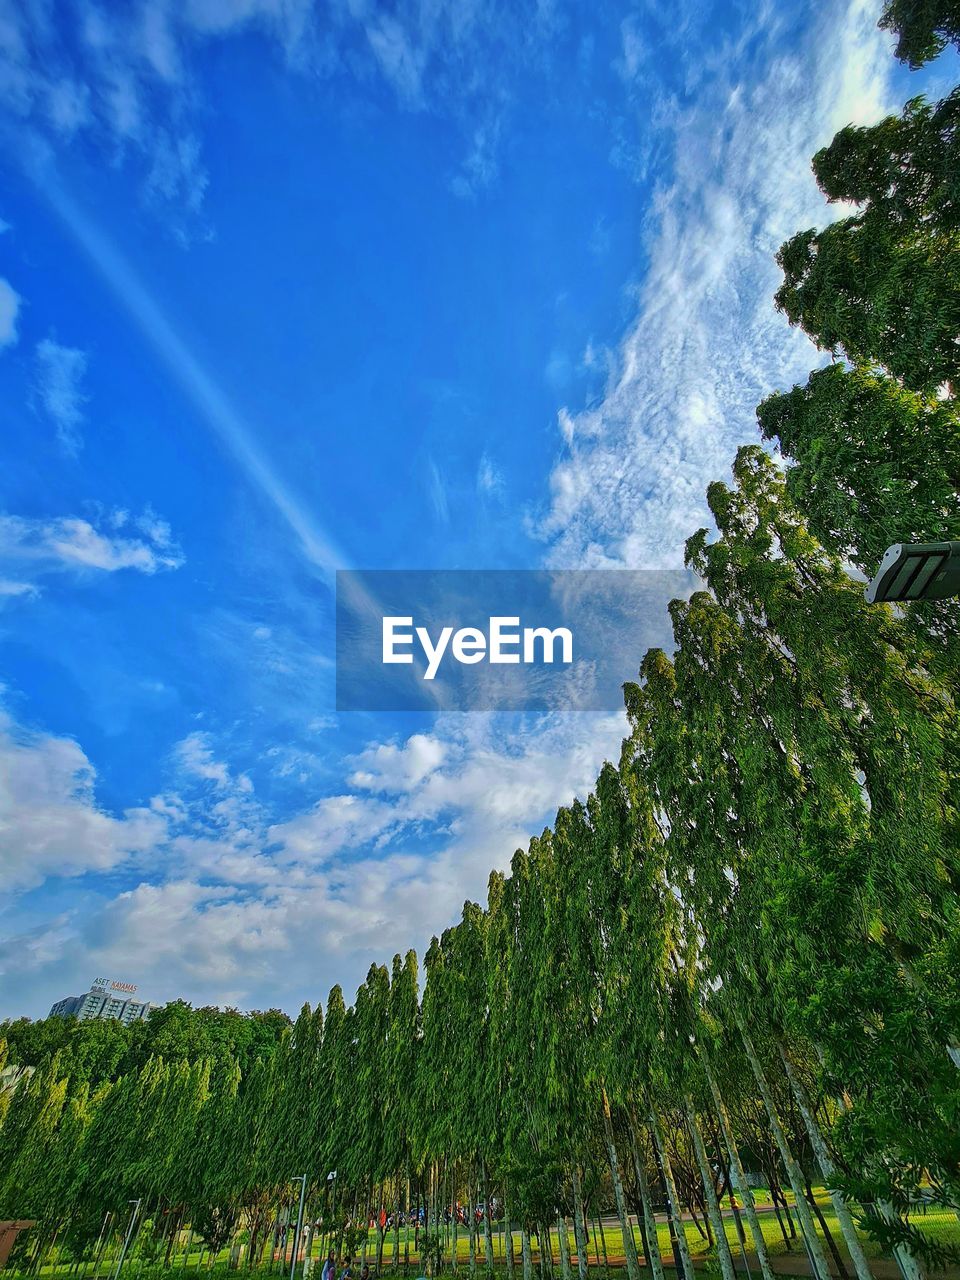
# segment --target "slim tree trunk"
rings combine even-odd
[[[652,1207],[649,1185],[643,1163],[643,1156],[638,1145],[635,1117],[631,1117],[630,1131],[631,1149],[635,1174],[639,1190],[645,1227],[646,1243],[646,1263],[652,1273],[654,1280],[664,1280],[664,1272],[660,1253],[656,1222]]]
[[[528,1227],[525,1223],[521,1228],[522,1251],[522,1272],[523,1280],[532,1280],[532,1262],[530,1236]]]
[[[782,1044],[778,1044],[779,1051],[791,1089],[795,1098],[821,1172],[828,1190],[847,1249],[859,1280],[872,1280],[872,1274],[848,1207],[842,1196],[834,1188],[836,1168],[816,1118],[807,1092]]]
[[[572,1274],[569,1245],[568,1226],[565,1216],[561,1213],[557,1218],[559,1248],[562,1280],[572,1280]]]
[[[819,1224],[824,1239],[837,1270],[840,1280],[850,1280],[850,1275],[843,1257],[815,1196],[810,1177],[804,1172],[806,1191],[806,1198]]]
[[[493,1263],[493,1247],[487,1170],[485,1161],[481,1160],[482,1191],[484,1207],[484,1243],[485,1261],[487,1274],[492,1280],[494,1268]]]
[[[452,1179],[451,1196],[451,1230],[452,1240],[451,1249],[453,1270],[456,1274],[458,1267],[458,1254],[459,1220],[457,1209],[457,1183],[455,1175]],[[455,1161],[454,1170],[458,1166]]]
[[[683,1224],[682,1213],[669,1157],[655,1111],[651,1108],[648,1121],[651,1136],[657,1151],[667,1193],[669,1211],[675,1225],[675,1239],[685,1280],[695,1280],[693,1266]]]
[[[628,1277],[628,1280],[639,1280],[639,1266],[635,1242],[629,1220],[615,1143],[608,1099],[604,1091],[602,1102],[602,1111],[605,1140],[612,1181],[617,1212],[621,1225]]]
[[[599,1231],[602,1252],[604,1263],[604,1271],[606,1280],[609,1280],[610,1268],[608,1251],[607,1250],[602,1218],[602,1213],[598,1208],[597,1224]]]
[[[553,1274],[553,1264],[552,1241],[549,1227],[540,1222],[537,1225],[537,1232],[540,1260],[540,1270],[543,1280],[552,1280]]]
[[[699,1167],[704,1188],[707,1213],[713,1225],[716,1247],[721,1269],[723,1280],[737,1280],[732,1256],[726,1236],[722,1215],[717,1198],[706,1150],[703,1141],[698,1119],[689,1094],[684,1099],[684,1106],[688,1128],[692,1139],[696,1160]]]
[[[469,1241],[469,1273],[472,1280],[476,1275],[476,1221],[475,1204],[473,1194],[473,1167],[471,1162],[468,1172],[468,1219]]]
[[[188,1234],[187,1242],[183,1256],[182,1266],[181,1269],[185,1270],[192,1246],[194,1233],[192,1225]]]
[[[757,1213],[752,1191],[748,1184],[728,1114],[709,1063],[706,1049],[700,1055],[713,1099],[730,1162],[731,1179],[744,1207],[756,1251],[763,1280],[774,1280],[768,1252]]]
[[[895,1258],[904,1280],[924,1280],[924,1272],[915,1256],[903,1246],[897,1245],[894,1249]],[[897,1215],[891,1203],[876,1200],[875,1207],[880,1215],[888,1221],[893,1221]]]
[[[600,1265],[600,1247],[598,1235],[595,1222],[591,1222],[590,1227],[593,1243],[596,1265],[599,1271]]]
[[[776,1111],[766,1078],[750,1037],[740,1014],[736,1011],[736,1017],[746,1052],[766,1109],[775,1141],[778,1147],[795,1197],[796,1207],[811,1263],[820,1280],[830,1280],[830,1270],[805,1196],[802,1175],[790,1149],[781,1123]]]
[[[796,1230],[782,1186],[778,1182],[775,1187],[771,1182],[771,1196],[774,1209],[785,1241],[787,1252],[791,1251],[792,1243],[796,1238]],[[786,1216],[787,1224],[785,1227],[782,1219]]]
[[[400,1184],[398,1179],[396,1185],[394,1224],[394,1242],[392,1264],[394,1272],[399,1268],[400,1256],[400,1220],[401,1210]],[[409,1172],[406,1176],[406,1202],[409,1206]]]
[[[584,1222],[584,1210],[579,1169],[576,1159],[573,1163],[572,1175],[574,1210],[574,1228],[577,1256],[578,1280],[587,1280],[588,1270],[587,1242],[585,1237]]]
[[[504,1193],[503,1211],[504,1217],[505,1243],[505,1267],[508,1280],[514,1280],[514,1256],[512,1226],[506,1193]]]

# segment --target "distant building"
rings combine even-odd
[[[83,995],[65,997],[52,1006],[49,1016],[67,1017],[73,1016],[80,1020],[114,1018],[126,1024],[146,1018],[151,1010],[159,1006],[131,999],[136,992],[136,985],[99,978],[94,981],[89,992]]]

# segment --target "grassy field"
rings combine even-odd
[[[124,1280],[147,1280],[152,1277],[166,1277],[229,1274],[229,1249],[214,1257],[196,1247],[186,1258],[179,1250],[174,1264],[168,1271],[145,1259],[135,1246],[123,1267]],[[791,1256],[802,1270],[806,1252],[800,1237],[786,1243],[767,1194],[761,1191],[755,1197],[764,1238],[776,1269],[781,1258],[783,1269],[792,1268]],[[602,1234],[592,1222],[588,1243],[588,1264],[594,1275],[623,1267],[624,1249],[622,1230],[605,1216]],[[947,1210],[930,1210],[912,1219],[932,1241],[960,1247],[960,1219]],[[686,1239],[695,1265],[706,1272],[716,1270],[715,1256],[709,1244],[691,1219],[684,1221]],[[79,1269],[65,1258],[44,1266],[41,1274],[51,1280],[93,1280],[93,1268]],[[725,1213],[724,1226],[738,1272],[747,1273],[733,1214]],[[817,1191],[817,1200],[832,1236],[846,1259],[841,1234],[826,1192]],[[400,1234],[400,1270],[409,1243],[410,1275],[421,1273],[412,1228]],[[494,1266],[499,1275],[505,1268],[506,1237],[499,1224],[493,1224]],[[668,1226],[658,1215],[658,1243],[665,1266],[672,1267],[673,1258]],[[465,1271],[469,1269],[469,1239],[466,1227],[458,1229],[457,1264]],[[289,1275],[289,1261],[278,1257],[256,1269],[259,1274]],[[747,1249],[747,1260],[755,1280],[759,1277],[748,1224],[741,1214]],[[311,1253],[314,1280],[319,1280],[323,1241],[316,1236]],[[384,1269],[392,1274],[394,1238],[391,1232],[384,1241]],[[365,1253],[373,1271],[376,1251],[376,1232],[370,1232]],[[110,1280],[115,1264],[111,1258],[101,1261],[99,1280]],[[868,1258],[884,1257],[876,1243],[864,1235],[863,1240]],[[549,1240],[556,1266],[560,1262],[559,1232],[554,1230]],[[477,1269],[483,1274],[483,1231],[477,1231]],[[521,1237],[519,1231],[513,1231],[514,1252],[519,1276]],[[449,1272],[450,1234],[445,1239],[445,1269]],[[642,1243],[638,1227],[633,1230],[638,1253],[642,1255]],[[571,1228],[568,1238],[571,1257],[575,1256],[575,1239]],[[357,1252],[353,1276],[358,1277],[362,1247]],[[952,1269],[947,1274],[960,1277],[960,1269]],[[7,1271],[8,1280],[16,1280],[16,1272]],[[537,1248],[533,1248],[534,1262],[540,1260]],[[239,1275],[247,1270],[243,1258]]]

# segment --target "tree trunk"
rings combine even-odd
[[[400,1186],[398,1178],[396,1188],[394,1226],[394,1242],[392,1264],[394,1272],[399,1268],[400,1254],[400,1223],[401,1207]],[[409,1206],[409,1172],[406,1172],[406,1205]]]
[[[655,1216],[653,1212],[649,1186],[637,1137],[635,1116],[631,1116],[630,1128],[631,1150],[641,1201],[645,1228],[646,1244],[646,1262],[655,1280],[664,1280],[664,1273],[660,1251]]]
[[[468,1198],[467,1202],[469,1239],[469,1273],[472,1280],[476,1275],[476,1220],[475,1205],[473,1193],[473,1168],[471,1164],[468,1171]]]
[[[560,1214],[557,1221],[558,1225],[558,1238],[562,1280],[572,1280],[572,1274],[569,1245],[568,1226],[565,1216]]]
[[[757,1213],[752,1191],[748,1184],[727,1111],[708,1061],[706,1049],[700,1055],[713,1099],[730,1162],[730,1172],[734,1187],[742,1200],[756,1251],[763,1280],[774,1280],[768,1252]]]
[[[716,1194],[708,1158],[691,1098],[688,1094],[684,1099],[684,1107],[688,1128],[692,1139],[696,1160],[699,1167],[704,1187],[706,1209],[713,1226],[716,1247],[723,1280],[737,1280],[732,1256],[726,1236],[722,1215]]]
[[[597,1223],[599,1231],[601,1245],[604,1263],[604,1271],[606,1280],[609,1280],[610,1266],[609,1261],[609,1257],[606,1245],[605,1236],[602,1219],[602,1212],[598,1209]]]
[[[783,1128],[776,1111],[762,1067],[742,1018],[737,1010],[735,1014],[748,1058],[766,1109],[775,1141],[780,1151],[782,1160],[795,1197],[796,1207],[812,1266],[819,1280],[830,1280],[830,1270],[805,1196],[802,1175],[790,1149]]]
[[[608,1099],[604,1091],[602,1102],[602,1111],[605,1141],[612,1180],[617,1212],[621,1224],[628,1277],[628,1280],[639,1280],[639,1266],[635,1242],[629,1220],[616,1149]]]
[[[528,1226],[524,1224],[521,1231],[522,1247],[522,1272],[523,1280],[532,1280],[532,1263],[530,1237]]]
[[[576,1160],[574,1160],[572,1174],[574,1209],[574,1228],[577,1256],[578,1280],[587,1280],[588,1270],[587,1244],[584,1227],[584,1211],[579,1170]]]
[[[807,1092],[782,1044],[777,1044],[790,1086],[795,1098],[835,1212],[845,1243],[859,1280],[872,1280],[872,1274],[849,1209],[843,1198],[834,1188],[836,1168],[816,1118]]]
[[[796,1230],[784,1193],[778,1181],[775,1186],[771,1181],[771,1198],[781,1231],[784,1238],[787,1251],[791,1251],[792,1242],[796,1237]],[[785,1213],[789,1227],[784,1226],[783,1219]]]
[[[601,1264],[600,1257],[600,1245],[595,1220],[590,1225],[595,1256],[596,1265],[599,1270]]]
[[[547,1280],[553,1280],[554,1274],[554,1264],[551,1229],[548,1222],[542,1226],[541,1243],[541,1260],[544,1265],[544,1273]],[[543,1246],[544,1236],[546,1241],[546,1249],[544,1250]]]
[[[904,1280],[924,1280],[924,1272],[915,1256],[902,1246],[894,1246],[894,1255]],[[889,1221],[895,1220],[896,1215],[895,1211],[889,1202],[875,1201],[875,1207],[880,1215]]]
[[[806,1198],[819,1223],[823,1237],[837,1270],[840,1280],[850,1280],[849,1272],[839,1248],[819,1205],[816,1200],[810,1177],[804,1172],[806,1191]]]
[[[505,1245],[505,1267],[508,1280],[514,1280],[514,1256],[512,1226],[506,1194],[504,1193],[503,1213],[504,1217]]]
[[[459,1226],[456,1177],[452,1178],[451,1198],[451,1231],[452,1241],[451,1245],[452,1265],[455,1274],[458,1268],[458,1250]]]
[[[485,1161],[481,1160],[482,1191],[484,1207],[484,1246],[486,1269],[488,1276],[492,1279],[494,1271],[493,1260],[493,1246],[487,1170]]]
[[[651,1136],[658,1154],[667,1194],[669,1211],[675,1225],[675,1238],[685,1280],[695,1280],[693,1266],[683,1224],[681,1209],[671,1164],[656,1114],[651,1107],[648,1120]]]

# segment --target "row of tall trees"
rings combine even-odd
[[[682,1208],[713,1241],[723,1280],[735,1276],[720,1200],[735,1190],[745,1236],[765,1280],[773,1273],[746,1172],[759,1171],[776,1193],[785,1239],[802,1238],[816,1280],[828,1280],[830,1261],[870,1280],[857,1222],[895,1252],[906,1280],[947,1256],[923,1231],[918,1207],[929,1198],[960,1212],[960,844],[958,840],[960,619],[954,603],[868,607],[849,566],[871,574],[889,542],[960,537],[960,425],[956,397],[960,343],[960,211],[956,92],[937,105],[913,99],[899,118],[841,132],[813,163],[825,196],[856,211],[784,244],[778,306],[832,358],[805,383],[760,405],[760,430],[788,462],[785,473],[760,446],[740,449],[730,484],[709,487],[715,535],[701,529],[686,547],[705,589],[671,606],[675,651],[649,651],[626,695],[629,735],[585,802],[576,801],[489,882],[486,906],[466,902],[461,921],[431,942],[421,976],[414,953],[372,968],[349,1008],[338,986],[263,1053],[157,1053],[120,1071],[84,1072],[67,1044],[43,1056],[9,1100],[0,1134],[0,1216],[37,1217],[34,1256],[57,1237],[85,1247],[137,1197],[166,1256],[182,1228],[217,1248],[244,1229],[250,1262],[261,1256],[291,1196],[290,1175],[307,1171],[308,1219],[356,1246],[368,1221],[425,1208],[421,1259],[456,1264],[458,1231],[470,1234],[469,1270],[499,1266],[489,1215],[472,1212],[496,1199],[521,1234],[517,1258],[509,1235],[503,1266],[531,1280],[535,1241],[558,1229],[561,1274],[585,1276],[601,1208],[621,1218],[628,1280],[644,1265],[663,1280],[654,1213],[666,1207],[678,1272],[693,1280]],[[897,31],[899,55],[916,66],[959,35],[955,0],[890,0],[881,22]],[[826,1233],[811,1182],[827,1186],[839,1227]],[[384,1231],[364,1242],[372,1261],[383,1261]],[[446,1223],[444,1210],[464,1203],[467,1224]]]

